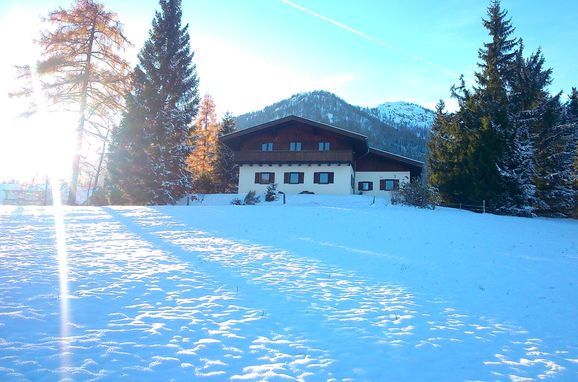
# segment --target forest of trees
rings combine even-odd
[[[566,101],[561,93],[552,95],[547,91],[553,75],[552,69],[546,67],[545,59],[540,49],[528,55],[525,54],[523,40],[514,36],[515,29],[499,1],[493,1],[488,8],[487,17],[482,21],[491,38],[478,51],[479,62],[473,89],[469,89],[462,78],[461,83],[451,89],[460,106],[456,112],[447,113],[441,100],[436,109],[436,117],[431,133],[427,166],[429,184],[438,189],[443,202],[447,204],[465,204],[478,205],[485,201],[489,212],[525,216],[578,217],[578,152],[577,147],[578,125],[578,97],[575,87]]]
[[[78,115],[76,150],[70,187],[69,204],[75,204],[77,186],[83,169],[92,168],[89,183],[89,203],[142,204],[173,204],[189,193],[234,192],[238,177],[230,149],[218,144],[218,136],[235,131],[235,119],[229,112],[218,122],[215,103],[209,94],[201,99],[198,89],[199,83],[187,25],[182,25],[181,0],[160,0],[147,39],[138,56],[138,63],[132,71],[121,53],[131,44],[124,36],[121,21],[96,0],[76,0],[69,9],[58,8],[45,18],[51,28],[43,33],[38,41],[42,54],[36,67],[24,66],[18,68],[23,87],[12,94],[26,97],[32,94],[31,77],[39,76],[42,89],[52,106],[73,109]],[[578,95],[575,88],[568,94],[551,94],[548,89],[553,75],[540,49],[529,54],[525,53],[523,40],[514,35],[515,29],[499,1],[495,0],[490,3],[483,25],[489,33],[489,41],[478,50],[478,67],[473,88],[469,88],[463,78],[450,91],[460,107],[454,112],[447,112],[442,101],[438,105],[428,145],[427,175],[429,184],[438,189],[444,204],[479,204],[484,200],[488,210],[495,213],[528,216],[578,217]],[[87,141],[100,143],[95,163],[80,154]],[[106,172],[105,188],[95,191],[101,172]],[[28,113],[37,112],[32,102]]]
[[[138,55],[138,63],[132,72],[122,53],[130,44],[123,33],[123,27],[116,14],[108,11],[96,0],[76,0],[69,9],[59,8],[51,12],[45,20],[50,25],[38,41],[42,54],[36,67],[24,66],[17,67],[23,86],[10,95],[31,98],[30,107],[24,115],[30,115],[38,111],[33,99],[32,77],[40,77],[43,92],[54,111],[71,109],[78,112],[78,125],[76,131],[76,150],[69,189],[68,204],[76,204],[79,181],[88,179],[89,204],[173,204],[188,193],[231,192],[236,184],[236,169],[232,160],[232,154],[218,143],[217,136],[235,130],[235,120],[228,112],[220,123],[216,120],[215,105],[209,95],[201,101],[198,92],[198,79],[191,49],[188,25],[182,26],[181,0],[160,0],[160,11],[156,12],[147,40]],[[100,147],[96,156],[86,153],[86,146],[94,145],[95,140]],[[96,187],[103,172],[106,177],[105,188]]]

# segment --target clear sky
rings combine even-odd
[[[202,93],[208,92],[213,96],[221,113],[227,110],[237,114],[255,110],[299,92],[321,89],[332,92],[354,105],[373,106],[388,101],[408,101],[432,108],[439,99],[449,100],[449,87],[456,82],[460,73],[471,79],[477,64],[477,51],[488,38],[481,22],[489,1],[440,0],[435,2],[423,0],[241,0],[184,0],[183,19],[188,24]],[[19,108],[16,101],[7,99],[6,93],[14,87],[12,65],[34,62],[35,52],[31,39],[38,36],[40,28],[39,18],[58,5],[67,7],[71,2],[60,0],[1,0],[0,5],[0,42],[5,53],[0,56],[0,130],[2,137],[0,144],[0,180],[7,177],[6,161],[20,154],[16,150],[24,148],[21,140],[29,138],[32,130],[23,127],[31,122],[15,121],[14,116]],[[568,91],[578,83],[578,0],[502,0],[502,6],[508,10],[516,30],[516,36],[524,38],[527,54],[541,46],[548,66],[554,69],[551,92]],[[136,64],[136,55],[146,38],[155,11],[159,8],[157,0],[105,0],[107,8],[118,13],[119,18],[125,25],[125,33],[136,46],[127,52],[127,57]],[[40,132],[39,146],[44,146],[47,138]],[[59,146],[62,136],[57,136],[54,144]],[[33,150],[29,143],[26,149]]]

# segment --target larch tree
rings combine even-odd
[[[81,153],[86,134],[96,137],[102,141],[102,153],[107,142],[110,124],[120,115],[124,107],[123,99],[130,86],[129,76],[130,68],[128,62],[120,55],[130,43],[123,33],[123,27],[116,14],[106,10],[102,4],[95,0],[76,0],[69,9],[59,8],[49,13],[44,21],[50,24],[51,28],[43,33],[37,42],[41,48],[41,56],[35,68],[27,66],[18,67],[22,77],[32,77],[33,73],[39,76],[43,93],[50,108],[72,110],[78,112],[78,124],[76,128],[76,143],[68,199],[68,204],[75,204],[77,189],[81,170]],[[12,95],[32,95],[31,80],[25,87]],[[32,102],[29,113],[35,113],[37,104]]]
[[[188,25],[182,26],[181,0],[160,0],[161,10],[156,12],[148,38],[139,54],[139,62],[133,73],[133,89],[126,98],[127,107],[119,128],[114,131],[110,147],[108,165],[110,185],[113,195],[112,199],[120,202],[134,204],[174,204],[191,190],[191,175],[187,168],[187,160],[192,150],[189,143],[190,125],[198,110],[199,99],[198,92],[198,79],[191,49]]]
[[[191,132],[191,142],[193,150],[187,161],[189,171],[192,173],[193,181],[193,191],[199,193],[203,194],[215,192],[218,186],[217,173],[216,169],[218,161],[218,139],[220,127],[216,114],[216,106],[213,99],[210,95],[206,94],[201,101],[199,111],[194,125]]]

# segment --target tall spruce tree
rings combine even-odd
[[[572,166],[574,157],[576,128],[574,124],[569,122],[557,95],[543,103],[537,110],[541,115],[535,127],[535,150],[536,172],[535,182],[536,186],[536,193],[539,200],[538,213],[544,216],[560,217],[571,216],[574,205],[575,194],[573,188]]]
[[[533,216],[539,201],[536,196],[536,188],[534,182],[536,176],[534,128],[544,116],[538,107],[549,99],[547,88],[551,81],[552,69],[543,67],[545,60],[540,49],[525,59],[524,54],[524,45],[521,39],[520,44],[513,63],[510,78],[510,90],[508,96],[509,101],[507,105],[511,122],[512,132],[504,137],[504,145],[503,158],[499,166],[499,170],[506,188],[506,192],[498,211],[509,214],[525,216]]]
[[[491,38],[478,52],[480,72],[476,73],[477,85],[475,95],[480,113],[480,122],[478,128],[474,128],[474,134],[470,148],[472,155],[470,163],[470,169],[476,185],[472,199],[486,200],[491,207],[497,209],[503,205],[507,196],[511,191],[510,186],[503,178],[499,168],[504,168],[504,159],[506,155],[505,147],[513,141],[515,133],[508,112],[508,90],[512,77],[518,40],[512,37],[514,30],[506,11],[502,9],[499,1],[493,0],[488,8],[487,19],[483,19],[483,23]]]
[[[188,142],[190,124],[197,112],[199,103],[198,88],[198,80],[191,50],[188,25],[181,26],[181,0],[160,0],[161,12],[156,12],[148,38],[139,55],[139,63],[133,71],[134,90],[126,97],[127,110],[118,129],[114,132],[110,149],[108,167],[111,185],[125,202],[136,204],[173,204],[191,189],[191,175],[186,166],[186,160],[192,150]]]

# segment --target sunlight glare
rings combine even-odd
[[[62,203],[59,178],[61,174],[60,161],[65,159],[62,155],[61,147],[58,145],[57,134],[49,130],[56,129],[53,118],[47,110],[40,83],[38,77],[34,74],[33,76],[34,96],[38,106],[38,114],[39,120],[44,120],[43,128],[38,131],[48,131],[48,135],[44,136],[47,140],[43,142],[45,148],[38,153],[45,157],[40,163],[45,163],[44,173],[50,176],[53,204],[52,209],[53,213],[56,244],[59,283],[60,323],[60,348],[61,370],[61,379],[67,379],[67,375],[70,364],[70,326],[71,322],[69,302],[68,261]]]

